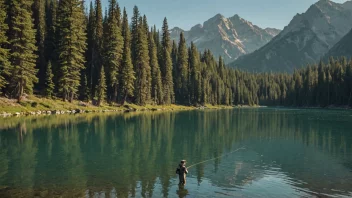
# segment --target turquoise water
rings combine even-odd
[[[326,197],[352,197],[352,111],[334,110],[307,110],[262,108],[260,109],[241,109],[151,113],[66,115],[0,119],[0,197]],[[183,189],[178,186],[178,179],[174,173],[179,161],[183,158],[187,160],[188,166],[212,158],[216,159],[191,167],[187,179],[187,184]],[[241,147],[245,149],[232,152]]]

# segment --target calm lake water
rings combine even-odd
[[[147,113],[115,114],[96,114],[49,116],[0,119],[0,197],[352,197],[352,111],[328,110],[308,110],[263,108],[261,109],[242,109]],[[217,159],[191,167],[187,179],[187,185],[183,188],[179,188],[175,170],[180,159],[187,159],[188,166],[212,158]],[[245,149],[232,152],[241,147]]]

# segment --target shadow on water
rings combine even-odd
[[[347,111],[299,110],[275,109],[237,109],[233,110],[216,110],[177,112],[159,112],[120,114],[47,116],[39,117],[8,118],[0,120],[0,197],[162,197],[188,197],[208,195],[220,197],[239,196],[249,197],[256,196],[284,196],[288,197],[303,196],[352,196],[352,125],[352,113]],[[186,188],[178,187],[174,171],[180,159],[187,159],[189,165],[221,155],[225,156],[199,165],[191,169]],[[247,149],[231,154],[224,155],[243,146]]]

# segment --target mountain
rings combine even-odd
[[[180,28],[176,27],[170,30],[170,34],[172,39],[178,42],[180,33],[184,31],[185,38],[188,45],[192,42],[202,51],[209,48],[215,56],[221,55],[226,63],[232,62],[242,55],[250,53],[266,44],[275,36],[280,32],[280,30],[272,28],[263,29],[242,18],[237,15],[232,16],[234,17],[226,18],[222,14],[218,14],[213,17],[206,21],[205,21],[203,25],[199,24],[192,27],[189,31],[185,31]]]
[[[338,43],[333,46],[325,56],[324,59],[327,60],[330,56],[337,57],[344,56],[348,58],[348,59],[352,58],[352,29],[348,34],[343,37]]]
[[[250,54],[241,57],[228,65],[254,72],[266,72],[270,71],[277,72],[293,72],[294,69],[316,62],[345,35],[349,32],[352,27],[352,2],[350,1],[343,4],[339,4],[328,0],[322,0],[312,5],[304,14],[297,14],[287,26],[273,39],[267,44],[261,48]]]

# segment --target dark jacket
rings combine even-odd
[[[187,174],[188,174],[188,170],[187,169],[184,165],[180,164],[179,164],[178,168],[176,170],[176,174],[182,175]]]

